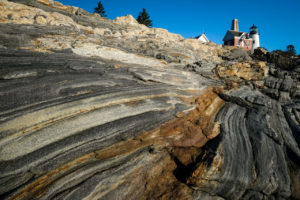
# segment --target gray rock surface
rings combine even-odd
[[[259,49],[252,54],[242,49],[211,44],[205,44],[193,39],[184,39],[179,35],[157,28],[148,28],[137,23],[132,16],[119,17],[112,21],[75,7],[66,6],[50,0],[0,0],[0,199],[7,199],[166,199],[300,199],[300,84],[299,58]]]

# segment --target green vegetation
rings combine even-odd
[[[286,48],[286,51],[292,55],[296,55],[296,51],[294,45],[290,45],[292,44],[288,45]]]
[[[144,7],[141,13],[140,11],[138,18],[137,16],[137,21],[141,24],[143,24],[149,27],[152,27],[152,20],[150,20],[150,17],[146,11],[146,10]]]
[[[97,4],[97,6],[94,10],[94,12],[99,14],[103,17],[107,17],[107,14],[106,16],[104,8],[101,2],[100,0]]]

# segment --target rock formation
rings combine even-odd
[[[209,199],[300,199],[300,193],[300,84],[300,63],[298,58],[258,49],[253,54],[235,47],[224,47],[211,43],[205,44],[193,39],[186,39],[160,28],[148,28],[137,23],[132,16],[119,17],[113,21],[71,6],[66,6],[50,0],[0,0],[0,170],[0,199],[170,199],[202,200]]]

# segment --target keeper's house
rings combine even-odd
[[[236,20],[235,18],[232,22],[231,30],[228,30],[223,39],[224,43],[224,45],[232,46],[236,46],[249,50],[255,50],[253,49],[260,47],[259,36],[257,29],[257,28],[254,24],[250,29],[250,33],[244,32],[239,31],[239,26],[237,18]]]

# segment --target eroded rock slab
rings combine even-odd
[[[296,57],[291,58],[259,50],[253,54],[234,47],[224,47],[213,44],[205,44],[193,39],[185,39],[164,29],[146,27],[137,23],[131,15],[110,20],[74,7],[66,6],[50,0],[12,1],[0,0],[0,199],[171,199],[300,199],[300,177],[300,101],[299,70]]]

